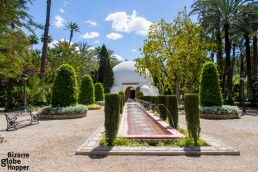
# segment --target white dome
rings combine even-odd
[[[140,89],[143,93],[144,96],[150,96],[151,94],[150,89],[147,85],[143,85]]]
[[[117,94],[122,90],[122,86],[114,85],[111,89],[111,93]]]
[[[147,83],[151,84],[152,83],[152,79],[148,76],[149,72],[147,69],[146,72],[147,75],[144,78],[144,74],[139,75],[141,74],[137,72],[136,71],[135,62],[133,61],[126,61],[120,63],[113,68],[114,78],[114,82],[115,84],[132,83]]]

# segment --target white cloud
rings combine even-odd
[[[87,32],[83,35],[80,36],[85,39],[89,39],[98,38],[100,34],[97,32]]]
[[[57,15],[56,17],[55,15],[54,25],[59,28],[62,27],[64,27],[65,18],[64,20],[61,16]]]
[[[136,49],[133,49],[130,51],[135,52],[136,52]]]
[[[125,60],[119,55],[117,54],[113,54],[115,55],[111,55],[120,61],[121,61]]]
[[[64,10],[62,9],[60,9],[58,10],[62,13],[64,13]]]
[[[101,43],[99,42],[101,41],[97,40],[93,42],[94,44]]]
[[[64,6],[71,5],[71,3],[67,1],[64,1]]]
[[[89,26],[97,26],[97,23],[95,21],[89,20],[84,23],[91,25]]]
[[[111,21],[112,23],[112,29],[116,30],[114,31],[119,31],[129,33],[134,32],[139,35],[145,36],[148,34],[148,30],[152,22],[149,21],[142,17],[137,16],[137,12],[134,10],[132,14],[133,15],[129,15],[125,13],[127,12],[116,12],[108,15],[105,20],[107,21]]]
[[[107,34],[106,37],[109,39],[116,40],[124,37],[123,36],[123,35],[116,33],[109,33],[111,34]]]

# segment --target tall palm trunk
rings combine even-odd
[[[253,58],[252,63],[253,61],[252,65],[253,63],[252,68],[253,73],[252,71],[253,81],[256,81],[257,79],[257,36],[255,36],[257,35],[253,36]]]
[[[46,21],[44,31],[44,39],[42,52],[41,67],[40,74],[40,78],[44,78],[45,77],[46,69],[47,54],[48,48],[48,37],[49,33],[50,19],[51,4],[51,0],[47,0],[47,4]]]
[[[250,49],[250,40],[247,32],[246,34],[245,32],[244,36],[245,40],[246,56],[246,63],[247,67],[246,65],[247,82],[247,86],[248,96],[247,96],[249,101],[253,101],[254,99],[254,89],[252,75],[251,66]]]
[[[242,88],[244,84],[242,80],[240,78],[239,83],[239,87],[240,85],[239,89],[239,93],[238,102],[242,102],[243,100],[242,89],[244,88]],[[241,52],[240,57],[240,74],[243,75],[244,73],[244,56]]]
[[[70,34],[69,41],[69,45],[70,45],[73,35],[73,31],[71,31]]]
[[[232,102],[233,101],[232,96],[233,98],[232,87],[232,74],[230,69],[231,67],[231,61],[230,57],[231,45],[229,37],[229,27],[230,27],[228,23],[224,23],[225,40],[225,44],[226,60],[226,71],[227,83],[226,81],[227,85],[227,98],[229,102]]]
[[[218,66],[217,66],[219,74],[220,81],[220,85],[222,89],[222,92],[225,93],[225,86],[224,88],[225,84],[225,80],[223,80],[223,67],[224,67],[222,55],[222,45],[221,34],[219,24],[218,27],[217,27],[215,32],[216,42],[216,50],[217,62]]]

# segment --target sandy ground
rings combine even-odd
[[[17,130],[8,132],[4,131],[6,127],[6,121],[4,115],[0,113],[0,133],[4,135],[5,141],[0,144],[0,159],[6,159],[8,152],[23,153],[29,153],[29,158],[21,159],[21,165],[25,166],[29,166],[29,171],[37,172],[38,171],[50,172],[87,171],[140,171],[231,171],[258,171],[258,114],[248,115],[242,116],[241,119],[229,120],[201,120],[202,133],[216,140],[239,150],[241,154],[240,156],[117,156],[95,157],[75,155],[75,150],[79,148],[84,142],[104,121],[104,111],[102,110],[89,111],[87,117],[79,119],[65,120],[58,120],[40,121],[40,124],[28,126]],[[180,122],[185,124],[184,115],[180,113]],[[0,171],[7,171],[7,167],[0,167]]]

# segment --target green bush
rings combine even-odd
[[[113,145],[113,142],[116,136],[118,129],[119,123],[120,105],[120,95],[116,94],[105,94],[105,124],[106,138],[109,146]]]
[[[257,108],[258,106],[257,102],[245,102],[245,107]],[[244,106],[243,105],[243,102],[234,102],[234,105],[240,107]]]
[[[166,96],[166,105],[170,114],[168,112],[168,118],[169,122],[172,127],[177,128],[178,126],[178,108],[177,97],[176,95],[172,95],[170,96]]]
[[[104,89],[102,83],[99,83],[99,82],[95,84],[95,101],[103,101],[104,99]]]
[[[158,105],[158,96],[151,96],[151,103],[157,105]]]
[[[124,107],[125,104],[125,93],[122,91],[119,92],[119,93],[122,97],[122,103]]]
[[[215,64],[212,62],[206,62],[203,67],[200,79],[200,105],[203,106],[222,106],[223,102],[222,100],[222,96],[219,84],[219,78],[217,70]]]
[[[166,103],[166,96],[165,96],[161,95],[163,96],[158,96],[158,101],[159,105],[158,106],[160,113],[160,117],[164,120],[168,119],[167,118],[167,114]]]
[[[162,90],[162,95],[172,95],[172,90],[168,87],[167,83]]]
[[[68,64],[65,64],[61,65],[57,72],[57,75],[54,81],[52,92],[52,100],[51,102],[53,107],[57,107],[59,106],[63,107],[76,105],[77,99],[77,83],[75,71],[73,67]]]
[[[123,95],[119,94],[118,95],[120,96],[120,100],[119,105],[120,114],[122,114],[123,110]]]
[[[137,97],[140,99],[142,99],[140,98],[144,96],[144,95],[142,91],[140,91],[137,93]]]
[[[89,110],[96,110],[101,109],[101,105],[97,104],[92,104],[87,106]]]
[[[58,115],[75,114],[86,114],[88,110],[87,106],[83,105],[78,105],[74,106],[60,107],[53,107],[49,106],[45,107],[41,110],[40,114],[45,115]]]
[[[87,74],[85,74],[82,79],[81,84],[79,96],[78,102],[81,104],[90,105],[90,104],[94,104],[95,100],[94,86],[91,76]]]
[[[186,116],[187,128],[189,135],[189,136],[193,138],[195,142],[195,145],[197,145],[197,140],[199,139],[200,129],[201,131],[200,124],[200,118],[199,101],[199,95],[197,94],[185,94],[184,99],[185,99],[184,104],[185,102],[185,110]]]
[[[233,106],[224,105],[222,106],[203,107],[200,107],[200,110],[201,114],[215,114],[219,115],[234,114],[238,115],[239,113],[239,108],[237,106]]]
[[[184,110],[185,109],[183,104],[180,104],[178,107],[179,110]]]
[[[148,102],[151,102],[151,96],[143,96],[142,99]]]

